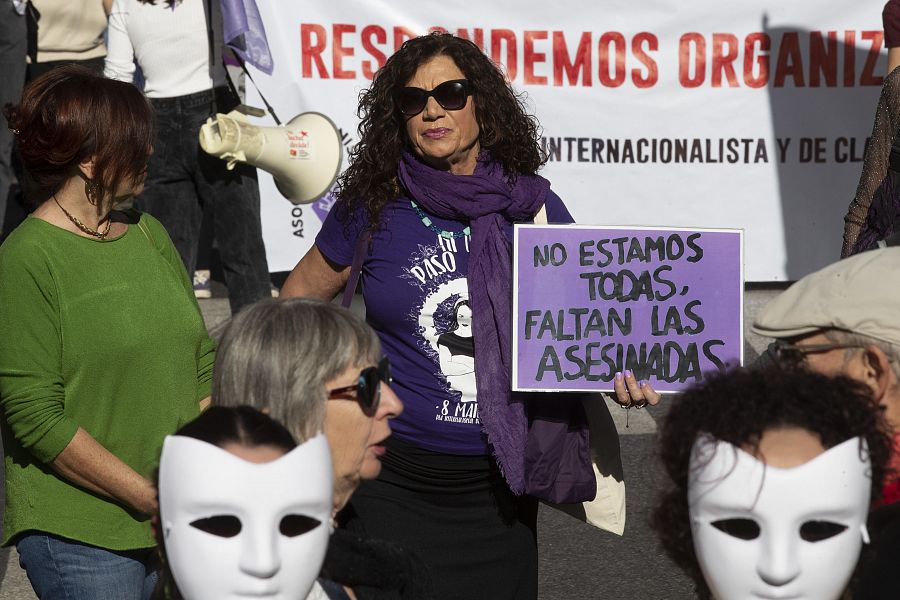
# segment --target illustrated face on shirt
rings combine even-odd
[[[461,337],[472,337],[472,330],[471,326],[472,322],[472,312],[467,299],[458,304],[455,311],[455,323],[456,327],[454,332]]]
[[[853,438],[819,454],[807,462],[788,468],[778,467],[780,458],[771,451],[765,463],[741,449],[707,435],[700,435],[691,452],[688,498],[694,547],[701,569],[714,597],[720,600],[785,599],[830,600],[841,596],[856,565],[863,541],[871,488],[870,465],[864,440]]]
[[[260,458],[258,452],[240,457],[216,446],[189,437],[169,436],[165,441],[160,462],[159,493],[161,522],[166,555],[176,583],[186,600],[210,600],[262,598],[287,600],[306,597],[320,569],[328,543],[332,478],[329,449],[324,435],[319,435],[285,454],[265,463],[249,462]]]

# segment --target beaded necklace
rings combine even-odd
[[[83,223],[73,215],[66,210],[59,202],[57,198],[54,195],[53,198],[57,205],[71,222],[79,229],[85,233],[101,240],[105,239],[109,235],[111,224],[111,220],[108,216],[104,231],[94,230]]]
[[[459,238],[472,235],[470,226],[466,226],[462,231],[452,232],[444,230],[434,224],[430,218],[414,201],[410,200],[411,205],[424,225],[433,232],[444,238]]]

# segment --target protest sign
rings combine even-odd
[[[726,230],[547,225],[517,225],[514,234],[514,274],[513,389],[525,391],[612,391],[614,374],[630,369],[638,380],[648,380],[657,391],[678,391],[701,379],[702,373],[742,361],[743,336],[742,317],[743,285],[742,230]]]

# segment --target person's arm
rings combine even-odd
[[[111,13],[112,9],[113,0],[102,0],[102,2],[104,9],[105,13],[108,18]]]
[[[144,514],[152,514],[157,510],[156,491],[151,483],[106,449],[83,429],[79,427],[72,439],[50,464],[56,472],[74,484],[127,505]]]
[[[442,373],[446,376],[458,376],[474,372],[474,360],[470,359],[470,364],[464,364],[463,361],[458,362],[454,360],[454,357],[450,349],[439,340],[437,345],[439,356],[439,362]]]
[[[365,221],[365,212],[361,209],[348,209],[342,200],[338,200],[332,207],[324,221],[313,246],[300,260],[288,277],[281,291],[281,297],[305,297],[330,301],[343,289],[348,280],[360,237],[364,235]]]
[[[889,168],[891,147],[900,121],[900,70],[885,78],[875,115],[871,138],[866,147],[862,169],[856,192],[844,218],[845,223],[841,256],[846,257],[852,252],[865,223],[873,197],[887,174]]]
[[[326,258],[315,244],[292,270],[283,287],[280,296],[284,298],[297,297],[304,297],[330,301],[343,289],[349,279],[350,267],[336,264]]]
[[[127,29],[127,21],[128,17],[126,5],[122,0],[115,0],[109,13],[107,36],[107,47],[108,51],[105,61],[104,76],[111,79],[132,83],[134,79],[135,68],[134,61],[134,50]]]

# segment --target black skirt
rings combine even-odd
[[[407,551],[415,552],[429,568],[436,600],[532,600],[537,598],[537,554],[535,530],[538,503],[531,497],[518,498],[510,491],[492,458],[488,456],[465,456],[436,453],[393,439],[388,441],[381,475],[377,480],[364,482],[353,496],[345,514],[345,525],[349,530],[398,543]]]

